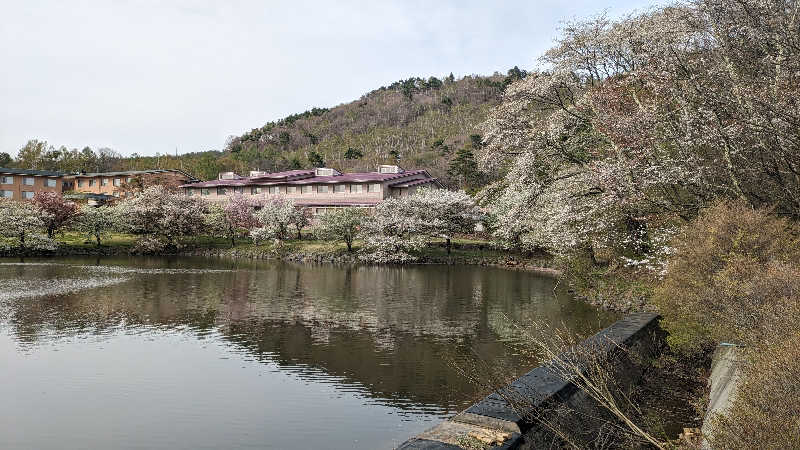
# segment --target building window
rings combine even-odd
[[[253,186],[255,187],[251,187],[251,193],[252,195],[256,195],[261,194],[262,190],[263,189],[259,186]]]
[[[14,177],[12,176],[2,176],[2,180],[1,178],[2,184],[13,184],[14,182]]]
[[[4,190],[0,191],[0,197],[7,198],[13,198],[13,195],[14,191],[8,190]]]
[[[119,197],[120,195],[118,191],[114,191],[112,195],[115,197]]]
[[[359,184],[352,184],[350,189],[351,193],[362,193],[363,191],[363,186]]]
[[[234,187],[234,193],[241,194],[245,193],[244,192],[244,188],[242,187]]]
[[[210,189],[205,188],[200,190],[202,196],[206,196],[210,195]]]
[[[301,193],[303,194],[307,194],[312,192],[312,186],[310,185],[306,185],[301,187]]]
[[[22,194],[22,198],[25,199],[33,199],[34,197],[34,192],[30,191],[23,191]]]
[[[222,196],[226,195],[226,188],[224,187],[217,187],[217,194],[218,196]]]
[[[79,179],[77,181],[77,186],[79,187],[83,187],[84,181],[85,180]]]
[[[317,192],[320,193],[328,193],[329,191],[329,187],[326,185],[321,185],[317,186]]]
[[[89,181],[89,185],[90,187],[94,186],[95,181],[94,179],[90,179]]]
[[[116,177],[113,181],[113,186],[117,187],[121,186],[121,179],[117,178]]]
[[[107,186],[108,184],[108,179],[106,178],[102,178],[101,181],[101,185],[103,186]]]
[[[133,178],[129,177],[127,178],[126,179],[126,183],[131,183],[133,180]]]
[[[280,190],[278,186],[270,186],[268,189],[269,194],[276,195],[274,194],[279,194]]]
[[[296,186],[287,186],[287,194],[292,194],[296,193],[297,190]]]
[[[193,189],[189,188],[188,187],[185,191],[187,196],[192,196],[194,194]]]
[[[316,208],[315,210],[315,214],[320,215],[324,214],[326,212],[326,208]]]
[[[53,179],[46,179],[45,183],[46,187],[53,187],[53,188],[57,186],[57,180]]]
[[[377,184],[370,184],[369,187],[369,192],[373,193],[382,191],[381,190],[381,185],[376,183]]]
[[[338,184],[334,186],[334,192],[337,193],[344,193],[347,185],[343,184]]]
[[[32,177],[24,177],[23,180],[23,184],[29,186],[33,186],[34,184],[34,180],[36,180]]]

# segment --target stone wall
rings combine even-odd
[[[591,434],[599,424],[592,421],[591,417],[597,417],[599,407],[589,396],[571,383],[566,381],[553,370],[551,363],[545,363],[517,379],[507,386],[491,394],[460,413],[400,445],[398,449],[457,449],[467,436],[478,437],[496,441],[489,449],[522,449],[549,448],[554,440],[551,433],[531,418],[553,413],[560,410],[561,420],[569,420],[570,425],[581,432]],[[659,316],[651,313],[635,313],[627,316],[578,345],[598,356],[612,360],[617,381],[622,386],[633,386],[640,380],[642,361],[657,357],[663,348],[665,334],[658,325]]]

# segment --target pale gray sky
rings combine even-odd
[[[654,4],[653,0],[495,1],[283,1],[73,1],[0,0],[0,150],[15,155],[28,139],[44,139],[55,145],[110,147],[126,155],[198,151],[223,148],[226,137],[315,106],[327,107],[354,100],[373,89],[410,76],[488,74],[515,66],[529,68],[552,43],[561,21],[606,12],[613,16]]]

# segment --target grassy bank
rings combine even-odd
[[[255,244],[250,238],[238,238],[233,245],[229,239],[200,236],[183,239],[179,248],[170,252],[174,254],[204,256],[220,256],[259,259],[279,259],[297,261],[332,262],[360,262],[358,255],[363,246],[363,241],[357,240],[353,243],[353,249],[349,253],[344,242],[319,240],[308,231],[303,231],[300,239],[290,239],[277,244],[272,242]],[[527,254],[506,250],[498,247],[494,242],[474,236],[464,236],[452,240],[452,249],[449,255],[443,239],[433,239],[418,255],[418,264],[466,264],[489,265],[557,273],[556,262],[546,254]],[[85,234],[69,231],[56,234],[55,240],[58,244],[58,250],[47,254],[57,255],[90,254],[108,255],[128,254],[133,252],[138,236],[124,233],[112,233],[105,237],[99,247],[94,241],[87,240]],[[15,250],[5,252],[7,256],[16,256]]]

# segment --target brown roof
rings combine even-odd
[[[391,187],[399,188],[403,188],[417,186],[429,183],[433,183],[440,184],[437,178],[427,178],[423,179],[419,179],[406,181],[402,181],[388,185]]]

